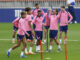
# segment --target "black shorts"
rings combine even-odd
[[[13,30],[16,31],[18,30],[18,27],[14,26],[13,25]]]
[[[50,38],[54,38],[53,39],[57,38],[57,36],[58,30],[50,30]]]
[[[27,31],[27,33],[31,36],[28,37],[25,33],[26,39],[28,39],[33,40],[33,36],[31,31]]]
[[[19,41],[23,40],[23,39],[25,35],[21,35],[17,34],[17,40],[21,40]]]
[[[39,38],[39,40],[42,40],[43,36],[43,31],[35,31],[36,35],[36,38]]]
[[[67,32],[68,30],[68,25],[64,26],[60,26],[60,31],[63,32]]]

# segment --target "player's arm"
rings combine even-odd
[[[51,19],[51,14],[49,14],[49,16],[46,15],[46,17],[45,17],[45,23],[43,24],[43,26],[46,26],[47,23],[49,22],[49,26],[50,26],[50,19]],[[46,20],[48,20],[48,22]],[[47,17],[49,17],[47,18]]]
[[[28,24],[32,31],[32,35],[35,35],[33,33],[32,24],[31,26],[31,21],[29,21]]]
[[[73,18],[71,14],[68,12],[68,15],[70,18],[68,21],[69,24]]]
[[[36,17],[37,16],[35,16],[32,21],[32,24],[35,23]]]
[[[44,21],[43,26],[46,26],[47,22],[46,24],[47,20],[47,15],[45,18],[45,23]]]
[[[45,12],[42,18],[42,20],[47,16],[47,12],[46,14]]]
[[[14,23],[19,20],[19,18],[17,18],[11,23],[15,24]]]
[[[44,27],[47,23],[46,24],[47,21],[45,20],[48,20],[49,23],[49,19],[51,19],[49,18],[51,15],[51,11],[48,12],[50,13],[46,13],[45,17],[44,15],[45,21],[44,25],[43,23]],[[47,18],[48,18],[48,19],[47,19]]]
[[[32,9],[31,14],[34,15],[34,10],[33,11]]]
[[[31,26],[32,20],[31,16],[29,16],[28,20],[29,18],[28,23],[29,26],[32,30],[32,24]]]
[[[57,19],[60,19],[61,15],[61,12],[59,12],[57,16]]]
[[[50,27],[51,16],[50,14],[49,17],[49,25]]]
[[[28,24],[30,28],[32,28],[31,23],[31,21],[28,21]]]
[[[42,15],[44,15],[45,14],[43,10],[41,10]]]
[[[51,16],[50,18],[51,14],[49,17],[49,21],[48,19],[49,23],[49,27],[50,26]]]

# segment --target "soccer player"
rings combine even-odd
[[[38,3],[35,4],[35,9],[32,10],[32,13],[33,17],[37,16],[38,14],[37,15],[38,10],[41,10],[41,14],[44,15],[44,11],[41,9],[40,8]],[[35,29],[35,27],[36,27],[34,22],[33,27],[34,31]],[[37,39],[35,39],[35,44],[37,41]],[[36,32],[34,32],[34,33],[35,33]]]
[[[25,24],[24,24],[26,16],[26,12],[21,12],[21,19],[19,21],[18,25],[17,38],[17,44],[11,48],[7,51],[7,56],[9,57],[10,56],[10,52],[15,49],[19,47],[21,44],[22,41],[23,45],[22,50],[20,56],[20,57],[24,58],[25,56],[24,55],[24,51],[26,47],[26,43],[25,34],[28,36],[30,35],[25,31],[24,27],[25,29]]]
[[[50,43],[49,52],[53,51],[52,50],[52,48],[53,42],[52,44],[53,38],[54,40],[58,46],[58,51],[61,51],[62,50],[60,44],[57,40],[58,27],[58,23],[59,17],[57,14],[58,14],[58,10],[56,9],[53,10],[53,15],[52,15],[48,18],[50,18]]]
[[[65,10],[65,6],[61,6],[61,10],[59,14],[60,16],[60,31],[59,35],[60,33],[59,38],[61,44],[62,42],[62,32],[65,32],[65,37],[67,38],[68,27],[68,23],[70,23],[73,18],[70,13]]]
[[[36,26],[35,30],[37,41],[36,48],[36,52],[40,52],[40,39],[42,42],[43,32],[43,21],[44,17],[48,14],[44,14],[42,17],[41,14],[41,9],[40,11],[39,9],[38,14],[34,19],[34,20],[33,24],[34,22]]]
[[[25,54],[35,54],[32,52],[33,42],[33,36],[31,24],[32,19],[31,16],[31,9],[32,8],[28,7],[26,8],[25,9],[26,13],[27,11],[26,22],[25,20],[26,29],[25,27],[26,32],[30,35],[29,38],[26,34],[26,39],[27,39],[31,40],[30,44],[30,48],[28,53],[27,48],[25,50]]]
[[[16,18],[12,23],[13,23],[13,36],[12,43],[15,43],[15,36],[18,29],[18,23],[20,19],[20,17]]]
[[[44,11],[41,9],[40,9],[39,4],[37,2],[35,5],[36,8],[32,10],[32,14],[34,18],[36,15],[37,17],[38,13],[37,14],[38,10],[41,10],[41,13],[43,15],[44,15]]]
[[[49,27],[50,23],[49,15],[51,15],[51,9],[48,9],[47,14],[46,18],[45,16],[45,21],[44,26],[45,24],[44,36],[44,45],[46,43],[47,33],[47,29],[49,29],[50,25]]]

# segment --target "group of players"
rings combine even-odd
[[[14,31],[13,34],[13,38],[12,43],[15,43],[15,38],[16,32],[17,30],[17,44],[9,49],[7,52],[7,56],[9,57],[10,56],[10,52],[16,48],[20,46],[21,42],[23,43],[22,51],[21,52],[20,57],[24,58],[25,57],[24,52],[25,50],[25,54],[35,54],[32,52],[32,48],[34,43],[34,39],[35,37],[36,48],[36,52],[40,52],[40,41],[42,41],[43,37],[43,26],[45,27],[45,31],[44,35],[45,33],[45,38],[44,43],[46,43],[46,34],[47,36],[46,32],[47,34],[47,29],[51,30],[50,31],[49,35],[50,41],[49,52],[53,51],[52,50],[53,42],[53,38],[54,40],[58,46],[58,51],[61,51],[62,50],[60,45],[62,42],[62,32],[65,32],[65,36],[67,37],[68,27],[68,23],[70,23],[73,18],[70,13],[65,10],[65,6],[61,6],[61,9],[59,13],[57,9],[52,10],[50,9],[49,8],[45,14],[44,11],[41,9],[40,9],[38,4],[35,4],[35,7],[37,7],[33,10],[32,11],[30,7],[28,7],[24,9],[26,10],[21,12],[21,17],[20,17],[16,19],[11,23],[13,23],[13,27]],[[58,20],[60,20],[60,33],[59,37],[60,41],[58,42],[57,38],[58,28]],[[26,46],[27,44],[26,45],[26,40],[30,40],[30,48],[28,53],[27,48]],[[43,23],[43,21],[45,18],[45,23]],[[33,14],[33,19],[32,17]],[[32,27],[33,24],[33,29]],[[34,35],[33,33],[34,30]]]

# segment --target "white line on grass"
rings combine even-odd
[[[66,40],[70,42],[75,42],[80,41],[80,40]]]
[[[75,42],[80,41],[80,40],[66,40],[69,42]],[[8,41],[12,39],[0,39],[1,40],[8,40]]]
[[[8,41],[12,39],[0,39],[1,40],[7,40]]]
[[[50,60],[52,58],[45,58],[46,60]]]

